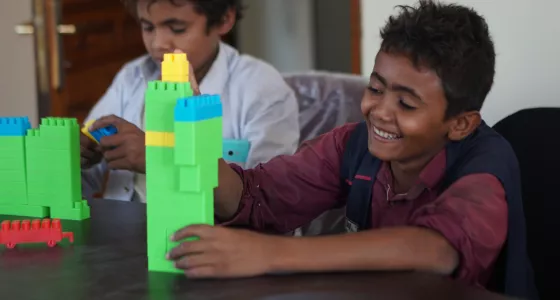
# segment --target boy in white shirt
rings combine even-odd
[[[112,84],[85,120],[98,119],[92,126],[111,124],[119,128],[118,134],[103,139],[102,145],[98,146],[85,136],[81,136],[82,183],[84,196],[91,197],[94,193],[104,190],[103,197],[108,199],[145,202],[145,135],[143,130],[144,94],[148,82],[160,78],[160,68],[163,55],[178,50],[185,52],[194,70],[195,79],[200,83],[200,91],[205,94],[220,94],[223,105],[223,138],[250,141],[249,157],[243,167],[251,168],[276,156],[295,152],[299,142],[298,106],[293,92],[274,68],[264,62],[245,55],[241,55],[233,48],[221,41],[221,37],[229,32],[241,16],[241,5],[239,0],[122,0],[138,19],[142,27],[143,40],[149,54],[126,64],[116,76]],[[104,173],[110,171],[108,181],[104,185]]]

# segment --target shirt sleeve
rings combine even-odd
[[[293,91],[287,85],[279,74],[265,68],[260,72],[250,73],[255,81],[244,79],[252,83],[246,83],[243,99],[242,137],[250,142],[250,148],[244,168],[252,168],[260,163],[264,163],[277,156],[294,154],[299,144],[300,133],[298,104]]]
[[[460,259],[459,266],[455,273],[455,278],[474,285],[483,286],[487,283],[493,268],[494,263],[498,256],[506,240],[508,215],[505,191],[499,180],[495,176],[488,174],[473,174],[461,178],[444,191],[435,202],[418,211],[412,218],[413,225],[429,228],[434,230],[443,235],[459,254]]]
[[[242,179],[244,187],[241,201],[236,215],[229,221],[222,224],[232,226],[248,226],[262,232],[286,233],[308,223],[329,209],[339,207],[345,204],[341,194],[340,169],[341,159],[347,139],[355,124],[349,124],[338,128],[305,143],[295,154],[290,156],[286,155],[277,157],[252,169],[244,170],[240,167],[232,164],[232,168],[239,174]]]

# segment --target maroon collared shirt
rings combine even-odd
[[[474,174],[462,177],[441,193],[438,189],[444,176],[446,164],[446,152],[442,149],[423,170],[414,186],[406,194],[396,195],[392,186],[392,175],[388,163],[383,163],[376,177],[372,198],[372,225],[374,229],[395,226],[415,226],[428,228],[441,233],[459,253],[460,264],[455,277],[472,285],[483,286],[487,283],[495,261],[506,239],[507,227],[507,206],[504,188],[495,176],[488,174]],[[238,213],[224,225],[247,225],[259,231],[285,233],[307,224],[327,210],[344,206],[346,201],[341,184],[340,171],[342,156],[348,137],[357,124],[351,123],[340,127],[304,144],[294,156],[280,156],[249,170],[244,170],[232,164],[232,168],[242,177],[244,189]]]

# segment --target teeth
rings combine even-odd
[[[381,130],[376,127],[373,127],[374,132],[378,135],[386,139],[393,140],[398,139],[401,137],[395,134],[389,133]]]

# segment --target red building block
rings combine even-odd
[[[0,225],[0,244],[4,244],[7,248],[12,249],[18,244],[31,243],[45,243],[50,247],[54,247],[59,242],[66,238],[73,244],[74,236],[72,232],[62,232],[61,224],[59,219],[52,219],[52,223],[50,219],[44,219],[42,220],[36,219],[32,221],[28,220],[3,221]]]

